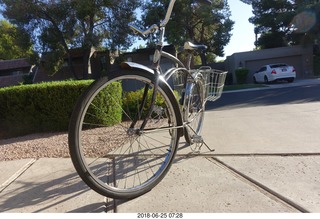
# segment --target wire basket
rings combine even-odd
[[[205,89],[206,87],[205,96],[205,101],[215,101],[221,97],[225,82],[227,74],[227,72],[214,69],[199,69],[199,70],[202,74],[205,80]]]
[[[202,67],[199,69],[195,70],[191,70],[191,73],[195,78],[200,72],[205,82],[205,101],[214,101],[220,98],[223,90],[226,78],[227,72],[218,70],[212,69],[209,67]],[[173,81],[174,89],[178,92],[181,97],[182,93],[185,87],[185,83],[186,77],[185,72],[181,71],[177,71],[173,76]]]

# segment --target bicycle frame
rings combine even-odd
[[[187,67],[176,57],[166,52],[162,51],[164,46],[164,42],[165,28],[171,16],[174,5],[177,0],[171,0],[167,9],[165,17],[163,21],[161,21],[159,25],[155,24],[148,29],[144,31],[140,30],[140,29],[133,25],[128,26],[136,33],[138,33],[144,37],[149,34],[159,30],[159,39],[156,45],[155,51],[153,57],[153,65],[152,69],[148,69],[148,68],[140,64],[127,62],[127,65],[146,71],[151,72],[155,75],[154,91],[153,91],[150,109],[149,110],[140,128],[138,131],[144,130],[148,120],[152,113],[154,106],[157,90],[158,92],[158,87],[160,76],[166,81],[168,81],[170,77],[174,74],[179,71],[183,71],[185,74],[185,83],[187,82],[187,78],[191,75],[189,69],[190,71],[190,66],[192,55],[191,53],[188,54],[187,61]],[[173,68],[164,73],[161,70],[160,65],[161,57],[167,58],[177,65],[181,68]],[[146,100],[147,96],[147,91],[150,87],[146,85],[143,97],[141,107],[140,109],[142,109]],[[130,127],[133,130],[136,123],[140,118],[138,111],[136,118],[132,123]],[[211,4],[210,0],[196,0],[205,4]],[[184,88],[187,86],[184,84]]]
[[[121,64],[122,71],[115,70],[107,76],[95,81],[81,96],[77,102],[70,119],[68,140],[71,159],[77,172],[86,184],[101,195],[115,199],[132,199],[148,192],[160,182],[171,167],[178,149],[180,137],[184,135],[187,143],[195,146],[194,152],[200,151],[202,145],[206,145],[200,133],[204,117],[205,87],[210,88],[210,84],[204,82],[202,76],[209,72],[205,70],[190,70],[190,64],[193,51],[206,49],[204,45],[195,45],[189,42],[185,43],[184,48],[188,53],[187,65],[183,63],[176,57],[163,51],[165,27],[171,15],[172,9],[176,0],[171,0],[165,19],[157,25],[153,25],[148,30],[143,32],[137,29],[140,34],[147,34],[159,29],[159,37],[153,58],[153,66],[150,68],[134,62],[125,62]],[[163,73],[160,67],[161,57],[169,59],[176,65]],[[169,86],[168,79],[173,80],[174,87]],[[179,101],[173,90],[180,92]]]

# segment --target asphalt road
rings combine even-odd
[[[215,102],[207,102],[206,107],[207,110],[220,110],[245,107],[261,106],[274,105],[287,104],[308,103],[313,102],[320,101],[320,84],[313,84],[311,85],[303,85],[294,87],[290,87],[270,89],[264,89],[251,91],[247,91],[228,93],[223,93],[221,98]]]

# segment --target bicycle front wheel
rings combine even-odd
[[[200,77],[196,77],[195,79],[189,82],[187,82],[184,102],[183,115],[184,122],[186,122],[186,127],[185,125],[184,133],[185,139],[188,144],[193,144],[195,140],[196,137],[200,136],[202,126],[204,117],[204,84],[201,78]]]
[[[151,98],[154,88],[154,76],[143,72],[132,71],[126,74],[100,79],[92,84],[79,100],[71,117],[69,128],[69,150],[74,165],[79,175],[87,185],[100,194],[109,197],[119,199],[130,199],[141,195],[149,191],[162,180],[169,169],[174,158],[177,148],[180,135],[177,127],[178,123],[177,116],[180,110],[175,103],[176,99],[168,86],[160,81],[154,106],[151,115],[144,129],[140,130],[141,125],[151,105]]]

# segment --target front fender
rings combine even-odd
[[[153,75],[155,74],[154,70],[148,67],[138,63],[130,62],[123,62],[123,64],[122,62],[120,66],[122,70],[123,69],[127,69],[140,70],[146,72],[147,72]],[[172,92],[173,94],[173,91],[171,87],[167,82],[163,76],[159,76],[160,80],[168,86]]]
[[[123,69],[137,69],[149,72],[149,73],[154,74],[154,70],[152,70],[152,69],[140,64],[132,62],[124,62],[122,63],[121,63],[120,67]]]

